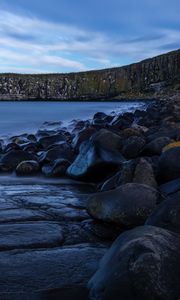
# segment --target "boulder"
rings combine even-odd
[[[45,149],[46,149],[50,146],[54,144],[56,144],[63,141],[66,141],[66,138],[64,134],[60,133],[58,134],[57,134],[46,136],[39,138],[39,140],[38,141],[41,146]]]
[[[134,183],[138,183],[147,185],[154,188],[158,188],[157,187],[156,179],[155,178],[153,169],[151,165],[146,159],[142,158],[140,158],[139,163],[137,165],[135,169],[133,181]]]
[[[162,149],[173,140],[168,137],[160,137],[155,139],[150,142],[144,147],[143,152],[144,153],[148,155],[160,155],[162,153]]]
[[[128,159],[137,157],[139,155],[143,148],[145,144],[146,143],[144,138],[143,137],[135,136],[131,136],[124,141],[124,145],[122,149],[122,153],[124,156],[124,157]]]
[[[180,146],[172,148],[171,148],[164,152],[162,154],[160,157],[158,167],[158,180],[160,183],[164,183],[178,178],[180,177]]]
[[[174,232],[180,233],[180,191],[170,196],[160,204],[157,207],[153,212],[148,218],[146,222],[147,225],[151,225],[167,229]]]
[[[180,293],[180,267],[179,269],[180,261],[180,235],[168,231],[164,229],[145,225],[147,226],[141,226],[120,235],[113,244],[102,259],[98,270],[89,282],[88,286],[90,290],[90,300],[118,300],[120,299],[125,300],[155,300],[159,299],[164,300],[172,300],[179,299]]]
[[[49,150],[44,152],[40,155],[39,160],[42,164],[42,162],[52,163],[56,160],[61,158],[62,159],[67,159],[71,161],[73,160],[74,156],[73,150],[72,149],[70,145],[66,142],[61,142],[57,145],[53,145]]]
[[[28,160],[30,161],[24,161],[20,162],[16,168],[16,174],[19,175],[30,175],[38,173],[40,169],[39,163],[38,162],[33,160]]]
[[[68,167],[70,166],[70,162],[68,160],[64,159],[59,159],[55,160],[52,164],[45,165],[42,167],[42,171],[46,176],[51,177],[59,177],[65,175]]]
[[[79,152],[79,148],[82,142],[86,141],[87,140],[96,132],[95,128],[91,127],[87,127],[89,128],[86,128],[78,132],[75,136],[72,142],[72,146],[74,149],[77,154]]]
[[[177,178],[177,179],[170,181],[159,186],[159,189],[161,193],[168,195],[172,194],[178,191],[180,191],[180,178]]]
[[[0,160],[0,169],[3,171],[11,171],[15,169],[18,165],[20,163],[23,161],[36,160],[36,156],[30,153],[26,152],[22,150],[11,150],[3,155]]]
[[[80,152],[75,160],[67,170],[67,174],[71,177],[78,180],[82,180],[96,182],[100,181],[118,170],[124,159],[119,150],[120,149],[122,140],[118,135],[113,133],[110,131],[102,129],[97,133],[92,136],[89,141],[83,142],[80,147]]]
[[[110,191],[97,193],[89,197],[87,205],[87,210],[90,215],[94,218],[103,221],[118,224],[122,226],[127,228],[143,224],[155,208],[158,200],[158,194],[156,190],[145,185],[133,183],[128,183]]]

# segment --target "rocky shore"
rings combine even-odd
[[[0,266],[2,275],[0,277],[0,299],[6,299],[75,299],[108,300],[112,299],[135,300],[178,300],[180,296],[180,220],[180,94],[169,97],[165,97],[149,105],[146,111],[137,110],[133,113],[126,113],[122,115],[108,115],[98,111],[90,121],[73,120],[69,128],[63,128],[61,122],[46,124],[35,134],[25,134],[0,141],[0,167],[1,175],[14,174],[14,178],[47,178],[47,183],[23,186],[23,184],[7,184],[6,190],[1,183],[0,216]],[[48,183],[54,177],[57,181],[66,178],[73,180],[73,186],[59,186]]]

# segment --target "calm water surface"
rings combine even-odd
[[[74,119],[89,119],[93,117],[94,113],[99,111],[107,113],[111,113],[113,111],[117,113],[121,113],[128,111],[133,111],[138,108],[143,109],[146,105],[142,102],[0,102],[0,136],[4,136],[16,134],[25,133],[36,132],[41,125],[46,121],[62,121],[66,124],[70,121]]]

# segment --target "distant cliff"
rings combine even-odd
[[[141,62],[122,67],[93,71],[64,74],[42,74],[38,75],[6,74],[0,74],[0,100],[55,100],[74,100],[109,99],[115,97],[126,98],[143,97],[171,89],[180,89],[180,49],[175,51],[152,58],[144,60]]]

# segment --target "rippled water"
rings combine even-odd
[[[22,133],[30,132],[34,132],[46,121],[60,121],[67,122],[73,119],[88,119],[93,117],[93,114],[99,111],[110,113],[113,111],[119,113],[128,111],[132,111],[138,108],[143,109],[146,105],[142,102],[14,102],[8,101],[10,102],[0,102],[0,135],[3,136]]]

